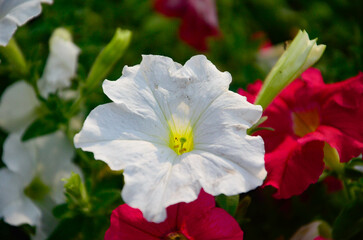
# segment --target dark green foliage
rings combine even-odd
[[[66,132],[72,141],[74,133],[68,129],[70,118],[80,113],[80,106],[85,110],[80,115],[85,116],[96,106],[109,101],[102,91],[99,80],[92,83],[92,89],[85,89],[87,77],[96,58],[113,37],[117,28],[132,30],[132,39],[124,54],[105,74],[107,79],[116,79],[120,77],[124,65],[132,66],[140,63],[142,54],[152,54],[165,55],[182,64],[192,56],[200,53],[181,41],[178,36],[179,20],[167,18],[155,12],[152,7],[152,0],[55,0],[53,5],[43,4],[42,14],[18,29],[14,36],[26,59],[29,72],[17,72],[4,55],[0,53],[0,95],[14,82],[24,79],[35,87],[37,81],[42,74],[49,51],[49,38],[55,28],[64,27],[71,31],[74,41],[81,49],[76,77],[73,81],[71,89],[76,90],[82,87],[85,101],[76,102],[59,98],[58,93],[50,95],[48,99],[41,98],[40,116],[26,130],[23,135],[23,141],[53,132],[60,129]],[[220,38],[209,40],[210,50],[204,54],[222,71],[229,71],[233,78],[231,90],[235,90],[259,79],[264,79],[267,73],[256,61],[258,49],[265,40],[269,39],[274,45],[292,39],[298,29],[305,29],[312,38],[319,37],[318,44],[326,44],[327,48],[323,56],[315,67],[321,69],[325,82],[337,82],[356,75],[362,68],[361,10],[362,6],[361,1],[327,0],[246,0],[242,1],[228,0],[217,0],[217,7],[221,34]],[[259,188],[246,194],[228,197],[220,194],[216,199],[218,206],[223,208],[236,218],[244,232],[244,239],[289,239],[298,228],[315,220],[324,220],[332,227],[334,239],[363,239],[363,211],[362,207],[363,191],[363,174],[353,166],[362,165],[362,159],[356,159],[344,165],[345,191],[327,192],[323,180],[311,186],[302,195],[283,200],[277,200],[272,197],[273,189],[268,187],[263,189]],[[103,162],[94,160],[92,154],[78,150],[74,162],[82,169],[83,178],[73,177],[66,185],[67,202],[54,208],[53,213],[59,220],[59,224],[48,240],[63,239],[85,240],[102,239],[110,223],[110,212],[123,202],[120,195],[123,184],[122,172],[113,172]],[[10,226],[0,219],[0,239],[29,239],[29,234],[34,233],[34,229],[27,225],[16,227]],[[254,39],[253,34],[263,31],[266,39]],[[0,130],[0,147],[8,135]],[[0,160],[0,168],[5,165]],[[338,175],[330,172],[325,175]]]

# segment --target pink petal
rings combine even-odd
[[[218,19],[216,10],[215,1],[213,0],[156,0],[154,5],[156,10],[165,15],[171,17],[178,17],[182,19],[182,23],[180,27],[179,32],[181,39],[198,50],[203,51],[207,50],[207,38],[210,37],[219,35]]]
[[[223,239],[242,239],[243,233],[239,227],[238,223],[224,210],[215,207],[214,197],[201,190],[198,199],[190,203],[181,203],[173,205],[167,208],[167,219],[163,222],[158,224],[146,221],[140,210],[129,207],[127,204],[123,204],[113,211],[111,217],[111,225],[105,235],[105,240],[114,240],[129,239],[142,240],[146,239],[150,240],[162,239],[170,233],[174,232],[178,232],[183,234],[190,239],[214,239],[223,237]]]
[[[363,141],[359,139],[354,138],[354,136],[345,134],[339,129],[328,126],[320,126],[317,130],[316,135],[321,134],[319,138],[325,141],[331,146],[337,150],[339,154],[341,162],[346,162],[353,158],[359,156],[363,151]],[[355,125],[356,127],[360,127],[359,125]]]
[[[245,91],[242,89],[241,88],[237,91],[239,95],[245,96],[247,97],[247,101],[251,103],[254,103],[255,100],[259,91],[260,91],[263,83],[261,80],[258,80],[253,83],[248,85],[247,87],[247,91]]]
[[[112,212],[111,219],[111,226],[106,232],[105,236],[105,240],[117,240],[130,239],[141,240],[148,239],[153,240],[153,239],[157,240],[159,239],[169,232],[173,231],[173,226],[170,226],[167,220],[165,222],[158,224],[148,222],[144,219],[140,210],[132,208],[125,203],[117,208]]]
[[[316,182],[323,171],[324,167],[323,156],[323,152],[324,142],[316,140],[311,140],[304,142],[300,142],[288,137],[281,145],[272,152],[268,152],[265,156],[266,169],[268,173],[264,186],[268,186],[269,185],[274,187],[278,190],[273,197],[280,198],[288,198],[294,195],[301,194],[311,184]]]
[[[156,0],[154,4],[155,9],[166,16],[173,17],[182,17],[184,14],[186,10],[187,6],[187,1],[183,0]]]
[[[189,234],[196,240],[200,239],[211,240],[223,239],[224,240],[243,240],[243,233],[238,224],[233,217],[229,215],[226,211],[220,208],[211,209],[203,215],[199,215],[199,217],[191,216],[186,220],[186,227]]]

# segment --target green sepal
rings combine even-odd
[[[72,172],[70,177],[66,179],[67,178],[65,178],[61,180],[65,182],[64,186],[66,199],[69,206],[71,208],[79,210],[83,212],[89,212],[91,209],[91,207],[88,194],[85,186],[82,181],[81,177],[77,174],[73,172]]]
[[[227,211],[230,215],[234,216],[235,213],[239,202],[239,195],[227,196],[223,194],[221,194],[215,197],[215,198],[218,205],[220,207]]]
[[[247,129],[247,134],[250,135],[251,135],[258,131],[263,130],[274,131],[274,129],[270,127],[257,127],[261,124],[267,120],[269,118],[266,116],[264,116],[260,118],[251,128]]]

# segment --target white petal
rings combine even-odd
[[[263,183],[263,180],[266,176],[266,172],[264,168],[264,163],[256,163],[252,161],[241,161],[241,159],[229,153],[223,154],[222,150],[226,151],[230,150],[225,147],[215,146],[211,146],[211,148],[221,148],[214,152],[209,152],[201,150],[196,150],[192,151],[190,156],[185,160],[185,164],[188,164],[193,175],[197,177],[198,181],[205,191],[213,195],[218,195],[222,193],[226,195],[233,195],[246,192],[259,186]]]
[[[6,130],[10,132],[16,131],[26,127],[28,125],[36,118],[36,109],[40,104],[31,86],[24,81],[20,81],[15,83],[8,87],[2,95],[0,105],[0,126]]]
[[[189,122],[194,123],[211,103],[219,96],[227,90],[232,78],[228,72],[220,72],[204,55],[199,55],[193,57],[185,63],[185,65],[175,71],[173,68],[169,69],[169,76],[159,76],[160,67],[159,63],[159,59],[155,60],[155,56],[144,56],[140,68],[142,74],[148,78],[153,85],[157,85],[158,89],[154,93],[155,98],[161,107],[165,115],[167,120],[172,119],[176,126],[185,124],[185,122]]]
[[[139,113],[143,115],[155,114],[164,125],[169,121],[175,122],[175,126],[187,122],[195,122],[212,101],[227,90],[231,80],[231,75],[227,72],[222,73],[208,60],[202,55],[192,57],[183,67],[179,64],[173,62],[170,58],[159,56],[145,55],[140,65],[129,68],[125,67],[123,71],[123,75],[118,81],[105,81],[103,85],[105,94],[114,102],[124,104],[130,111]],[[182,107],[180,106],[187,106],[188,110]]]
[[[8,136],[4,143],[3,158],[4,163],[6,164],[9,169],[19,175],[25,186],[29,184],[35,176],[37,169],[37,158],[38,156],[36,150],[36,145],[34,141],[28,141],[25,145],[21,140],[22,132],[16,132],[18,133],[13,133]]]
[[[13,172],[6,168],[1,168],[0,171],[0,192],[3,194],[0,194],[0,217],[5,215],[3,213],[5,208],[10,204],[20,198],[22,192],[24,187],[23,183],[19,179],[17,175]]]
[[[319,227],[322,223],[323,225],[323,222],[319,220],[317,220],[305,225],[304,225],[298,229],[290,239],[291,240],[309,240],[314,239],[320,236],[319,230],[321,229]]]
[[[41,2],[52,3],[52,0],[4,0],[0,2],[0,30],[1,28],[0,35],[0,45],[5,46],[11,38],[12,35],[16,29],[16,25],[20,26],[32,18],[40,14],[41,10]]]
[[[0,170],[0,190],[2,194],[0,196],[0,217],[4,217],[5,222],[17,226],[22,224],[26,224],[35,225],[39,223],[41,214],[40,210],[26,197],[23,193],[24,186],[21,180],[20,181],[21,176],[10,171],[10,170],[4,168]]]
[[[50,93],[54,93],[58,90],[71,86],[71,78],[75,77],[77,66],[78,57],[80,50],[75,44],[68,40],[62,38],[61,36],[56,35],[52,37],[50,44],[50,53],[48,58],[46,64],[42,78],[38,81],[38,85],[42,96],[47,97]]]
[[[33,179],[36,176],[40,177],[43,182],[51,189],[50,196],[56,203],[64,202],[63,185],[62,178],[70,176],[71,171],[78,173],[80,173],[79,169],[71,162],[74,154],[73,148],[66,137],[62,132],[59,131],[54,133],[31,139],[25,142],[21,141],[22,132],[14,133],[7,138],[4,144],[4,153],[3,160],[9,169],[17,173],[22,181],[24,186],[27,186]]]
[[[194,140],[194,148],[201,156],[192,168],[196,171],[203,169],[203,173],[198,173],[201,185],[206,191],[214,195],[223,193],[227,195],[232,195],[242,192],[246,192],[261,185],[266,175],[264,164],[264,144],[261,137],[255,137],[246,135],[246,130],[252,126],[260,117],[262,113],[262,107],[247,103],[246,98],[232,92],[226,92],[213,102],[201,117],[195,127]]]
[[[15,31],[16,31],[17,27],[16,23],[11,20],[7,18],[1,18],[0,21],[0,46],[6,46],[10,40]]]
[[[9,223],[9,224],[17,226],[23,224],[35,225],[39,224],[41,213],[39,209],[37,207],[29,198],[24,197],[22,198],[17,200],[11,203],[4,211],[4,218],[5,222]]]
[[[37,156],[37,159],[34,160],[37,161],[37,172],[46,185],[50,186],[51,190],[50,195],[53,200],[58,204],[64,202],[65,198],[64,199],[63,188],[64,182],[61,181],[62,178],[66,178],[70,176],[72,171],[76,173],[80,173],[80,170],[72,162],[74,154],[74,149],[65,135],[65,134],[60,131],[54,133],[32,139],[26,142],[25,141],[25,145],[34,144]]]
[[[74,141],[77,148],[81,148],[86,151],[90,151],[94,152],[96,158],[104,161],[110,165],[111,169],[118,170],[125,168],[128,164],[153,154],[156,149],[155,144],[162,144],[166,145],[169,140],[168,131],[161,125],[156,116],[151,114],[148,116],[139,115],[128,111],[123,104],[110,103],[99,106],[90,113],[85,122],[82,131],[74,137]]]
[[[161,222],[165,220],[166,216],[166,207],[179,202],[190,202],[196,199],[201,188],[195,175],[192,176],[189,165],[183,164],[183,160],[188,154],[184,154],[180,156],[176,155],[174,151],[169,148],[164,148],[160,146],[158,150],[154,156],[148,158],[147,161],[137,162],[127,167],[124,171],[125,185],[122,192],[122,196],[125,202],[134,208],[138,208],[143,212],[143,216],[149,221],[156,222]]]

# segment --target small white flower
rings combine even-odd
[[[50,53],[47,60],[43,74],[41,78],[38,82],[38,86],[42,96],[44,97],[48,97],[49,93],[54,93],[58,90],[71,86],[71,80],[76,74],[77,65],[77,61],[80,50],[72,41],[71,34],[67,30],[62,28],[58,28],[58,29],[54,31],[50,40]]]
[[[45,239],[44,234],[49,234],[56,225],[56,220],[52,215],[51,211],[54,206],[65,201],[63,190],[63,183],[61,179],[70,176],[71,171],[80,172],[77,168],[71,161],[74,154],[73,148],[63,133],[59,131],[58,132],[29,140],[25,142],[21,142],[21,132],[10,134],[4,144],[3,160],[7,167],[0,169],[0,192],[5,193],[0,195],[0,217],[4,217],[4,221],[12,225],[29,224],[37,227],[36,232],[36,239]]]
[[[80,50],[76,45],[72,43],[70,33],[64,29],[60,28],[55,30],[50,40],[50,51],[42,78],[38,80],[38,86],[40,93],[43,97],[47,98],[49,94],[70,86],[71,84],[71,78],[75,76],[77,65],[77,60]],[[36,96],[33,87],[24,81],[19,81],[8,87],[1,96],[0,105],[0,127],[9,132],[13,132],[25,128],[39,116],[37,110],[40,106],[40,103]],[[59,93],[60,97],[64,99],[74,98],[79,93],[69,90],[65,90]]]
[[[311,240],[315,239],[320,236],[321,237],[325,239],[331,239],[331,230],[330,226],[326,223],[320,220],[316,220],[299,228],[295,234],[289,239],[292,240]]]
[[[230,73],[218,71],[215,66],[202,55],[193,57],[183,66],[166,57],[149,55],[144,57],[140,65],[124,68],[122,77],[116,81],[104,81],[103,88],[105,93],[113,102],[99,106],[89,114],[80,133],[76,135],[74,140],[76,147],[93,152],[96,159],[103,160],[114,170],[124,169],[125,184],[122,195],[125,202],[135,208],[139,208],[147,220],[161,223],[166,217],[166,207],[179,202],[190,202],[196,199],[201,188],[213,195],[221,194],[232,195],[248,191],[261,185],[266,175],[264,164],[264,144],[261,138],[246,135],[246,130],[261,117],[262,107],[247,103],[246,98],[228,90],[231,79]]]
[[[26,127],[34,120],[36,119],[37,115],[36,111],[40,104],[33,89],[29,84],[24,81],[18,81],[7,88],[4,92],[1,97],[0,104],[0,127],[4,129],[9,132],[17,131]]]
[[[25,24],[29,20],[33,18],[41,13],[41,3],[47,3],[51,4],[54,0],[0,0],[0,46],[6,46],[9,41],[16,30],[18,26]]]

